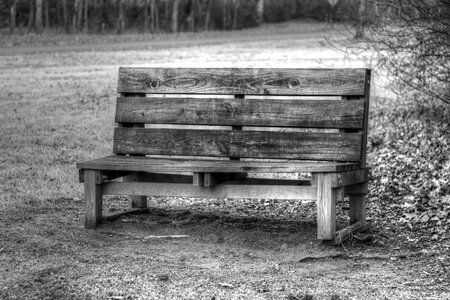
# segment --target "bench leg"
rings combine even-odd
[[[147,207],[147,196],[143,196],[137,195],[139,196],[131,196],[131,208],[137,208],[146,209]],[[133,174],[123,178],[123,181],[126,182],[131,182],[138,181],[139,174]]]
[[[330,240],[334,239],[336,230],[336,200],[342,200],[344,195],[344,188],[332,188],[332,181],[334,174],[330,173],[319,173],[314,176],[316,176],[315,181],[317,185],[317,226],[318,224],[317,238],[321,240]]]
[[[349,198],[349,210],[350,224],[353,224],[359,222],[362,224],[366,224],[366,196],[364,195],[350,195]]]
[[[93,229],[97,227],[101,222],[102,214],[102,194],[101,175],[101,171],[89,170],[84,170],[84,180],[85,202],[85,228],[89,229]]]

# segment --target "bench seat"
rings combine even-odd
[[[244,160],[236,161],[213,159],[177,159],[157,158],[130,156],[113,155],[84,162],[77,163],[77,169],[85,169],[105,171],[146,172],[154,173],[163,172],[208,172],[231,173],[247,172],[256,173],[323,172],[340,172],[360,169],[360,164],[353,162],[303,161],[288,160],[280,161],[266,161]]]

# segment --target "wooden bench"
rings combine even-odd
[[[86,228],[95,228],[102,220],[102,195],[132,195],[131,212],[147,209],[147,195],[211,198],[317,199],[317,239],[339,243],[350,237],[353,233],[367,228],[365,213],[368,173],[366,158],[370,80],[370,70],[364,69],[232,69],[170,68],[120,68],[119,72],[117,105],[115,121],[119,125],[114,129],[113,155],[77,164],[85,190],[86,212]],[[311,180],[283,180],[248,178],[247,173],[289,173],[294,172],[311,172]],[[344,201],[344,196],[348,196],[349,202],[350,226],[336,232],[336,201]]]

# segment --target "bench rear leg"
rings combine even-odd
[[[85,203],[85,228],[89,229],[93,229],[97,227],[101,222],[102,214],[102,194],[101,175],[101,171],[91,170],[84,170],[84,181]]]
[[[146,209],[147,207],[147,196],[139,196],[141,195],[133,196],[135,195],[131,196],[131,208],[137,208]],[[139,174],[138,174],[135,173],[128,176],[124,177],[123,181],[126,182],[131,182],[138,181]]]
[[[317,238],[321,240],[330,240],[334,239],[336,230],[336,202],[343,199],[344,193],[344,188],[332,188],[332,183],[333,173],[317,173],[315,179],[317,186],[317,224],[318,228],[317,234]]]
[[[350,224],[353,224],[359,222],[363,225],[366,223],[366,196],[364,195],[350,195],[349,198],[349,210]]]

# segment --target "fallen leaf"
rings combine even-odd
[[[218,283],[218,284],[220,287],[233,289],[235,287],[231,284],[227,283]]]

